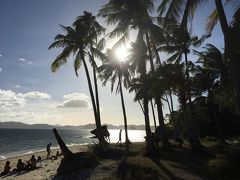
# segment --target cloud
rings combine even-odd
[[[2,72],[2,68],[0,66],[0,72]]]
[[[14,107],[23,106],[25,103],[25,99],[23,97],[19,97],[18,94],[17,95],[14,91],[8,90],[1,90],[0,88],[0,108],[10,108]]]
[[[19,58],[18,60],[24,63],[30,64],[34,64],[33,63],[32,61],[29,61],[24,58]]]
[[[0,54],[0,59],[2,56],[2,54]]]
[[[68,94],[63,96],[64,101],[60,104],[57,105],[57,108],[89,108],[91,107],[90,103],[89,98],[86,94],[82,93],[71,93],[73,94]]]
[[[11,90],[1,90],[0,88],[0,108],[12,108],[24,106],[27,100],[31,100],[32,99],[36,100],[45,99],[49,99],[52,97],[46,93],[39,92],[37,91],[33,92],[29,92],[25,94],[17,93]]]
[[[27,99],[50,99],[51,97],[49,94],[37,91],[32,91],[34,92],[29,92],[25,94],[19,94],[19,96],[21,96]]]
[[[22,62],[26,62],[26,59],[22,58],[17,59]]]

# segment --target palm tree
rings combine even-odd
[[[114,30],[110,33],[110,37],[118,36],[122,36],[118,42],[117,45],[125,41],[129,34],[129,31],[132,29],[138,30],[137,34],[137,40],[140,44],[139,45],[143,47],[146,46],[144,39],[144,32],[152,22],[148,12],[153,10],[154,6],[153,0],[121,0],[123,1],[115,0],[111,0],[101,8],[98,15],[106,19],[108,24],[112,24],[116,25]],[[144,93],[144,97],[143,104],[144,110],[145,124],[147,139],[147,149],[148,153],[152,153],[153,147],[151,140],[151,132],[149,120],[149,114],[148,103],[149,99],[147,95],[147,88]],[[141,69],[138,69],[142,77],[146,76],[146,67],[145,56],[142,55],[146,52],[145,50],[138,56],[142,58],[138,59],[141,61]]]
[[[240,70],[239,72],[240,65],[239,61],[240,57],[240,54],[237,49],[239,42],[233,41],[238,38],[235,36],[239,37],[239,31],[237,32],[231,31],[235,28],[230,26],[230,23],[228,23],[224,9],[222,0],[214,0],[216,8],[209,17],[207,25],[207,30],[210,34],[219,19],[224,38],[225,46],[225,52],[227,57],[228,55],[230,62],[230,67],[236,92],[236,97],[237,95],[236,101],[237,105],[236,107],[239,113],[240,111]],[[173,1],[163,0],[158,9],[160,17],[165,13],[167,18],[175,21],[176,22],[181,22],[182,27],[187,27],[188,22],[192,20],[197,7],[203,4],[209,0],[179,0]],[[239,7],[233,17],[233,18],[239,20]],[[232,0],[226,0],[226,2],[234,2],[235,6],[237,3],[239,6],[239,2]]]
[[[98,139],[100,144],[104,144],[105,142],[101,132],[101,123],[99,114],[96,104],[89,72],[85,58],[87,55],[91,54],[91,49],[92,45],[96,43],[95,41],[101,30],[96,30],[93,26],[89,25],[89,21],[85,20],[89,18],[89,14],[85,11],[83,16],[79,16],[73,25],[74,26],[67,26],[59,25],[66,34],[59,34],[55,37],[54,42],[50,45],[49,49],[56,48],[63,48],[62,52],[57,56],[51,66],[52,72],[56,72],[60,67],[61,65],[66,64],[70,56],[73,55],[74,57],[74,69],[77,77],[78,75],[78,71],[82,63],[83,63],[87,79],[90,95],[93,107],[94,114],[96,126],[99,133]]]
[[[235,96],[232,90],[232,80],[229,73],[228,69],[229,63],[229,59],[221,51],[211,44],[206,44],[205,51],[201,52],[196,52],[199,56],[198,62],[202,64],[202,67],[198,67],[198,71],[194,77],[195,85],[195,89],[201,92],[195,92],[202,96],[203,92],[207,92],[207,97],[208,107],[212,107],[213,119],[215,120],[219,136],[219,141],[221,144],[224,143],[224,138],[219,120],[216,115],[220,112],[220,108],[216,109],[216,104],[219,104],[221,106],[228,106],[227,102],[231,102],[231,104],[234,104]],[[227,99],[225,98],[224,94],[228,94]]]
[[[206,38],[210,37],[206,35],[205,35],[200,38],[200,39],[196,36],[192,36],[190,31],[190,33],[189,34],[188,30],[180,25],[174,25],[170,33],[173,35],[169,36],[168,37],[168,41],[166,45],[163,45],[158,48],[158,50],[168,52],[166,53],[171,54],[167,61],[169,62],[173,62],[177,64],[179,64],[182,60],[184,61],[185,69],[185,90],[182,92],[186,93],[186,97],[188,97],[184,100],[188,100],[189,108],[186,118],[188,126],[189,139],[193,150],[198,150],[200,146],[199,136],[198,132],[197,123],[193,121],[193,116],[192,112],[193,110],[191,94],[190,76],[189,69],[191,65],[193,65],[191,61],[188,60],[188,55],[191,51],[192,49],[190,48],[200,46]],[[186,113],[187,111],[187,101],[183,102],[184,112]]]
[[[103,85],[107,85],[106,84],[110,79],[111,83],[111,91],[113,92],[114,85],[117,79],[118,79],[116,92],[120,92],[122,108],[124,120],[125,135],[125,139],[126,145],[130,144],[130,141],[128,135],[127,122],[127,118],[124,100],[122,85],[122,82],[125,82],[129,76],[127,68],[127,63],[125,62],[120,62],[117,58],[114,52],[114,50],[108,50],[104,59],[102,59],[103,63],[98,69],[100,79],[103,81]],[[125,81],[122,79],[125,78]]]

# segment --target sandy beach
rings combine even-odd
[[[16,168],[16,166],[18,159],[22,159],[22,160],[25,164],[31,157],[32,154],[36,156],[35,157],[41,156],[42,157],[42,161],[37,164],[37,169],[30,171],[24,172],[20,174],[15,174],[11,173],[8,175],[0,178],[8,180],[13,179],[25,180],[46,179],[52,179],[57,172],[60,163],[63,156],[61,156],[56,160],[52,160],[46,159],[46,155],[47,155],[45,151],[41,151],[35,153],[25,155],[22,155],[10,158],[3,160],[0,161],[0,171],[2,171],[7,160],[11,162],[11,167],[12,169]],[[73,152],[78,152],[87,151],[88,149],[87,145],[75,145],[68,148]],[[56,149],[52,149],[51,154],[51,155],[55,155],[56,153],[59,149],[58,148]]]

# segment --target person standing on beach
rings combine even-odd
[[[46,145],[48,146],[46,148],[47,154],[47,159],[49,159],[50,158],[51,148],[52,143],[50,143]]]
[[[116,143],[122,143],[121,140],[122,129],[120,129],[119,134],[119,141]]]

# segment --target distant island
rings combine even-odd
[[[41,124],[32,124],[32,125],[24,123],[11,121],[9,122],[0,122],[0,129],[6,128],[13,129],[50,129],[54,128],[63,129],[95,129],[95,124],[90,124],[75,126],[66,125],[66,126],[57,125]],[[143,125],[128,125],[128,129],[133,130],[144,130],[145,128],[145,126]],[[108,126],[108,129],[124,129],[124,126],[122,125],[118,125],[118,126],[110,124],[104,124]]]

